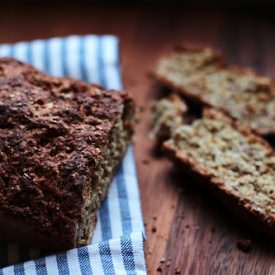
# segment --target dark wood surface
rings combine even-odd
[[[257,235],[248,229],[243,223],[232,216],[205,191],[197,188],[194,181],[173,167],[170,162],[153,150],[153,143],[148,137],[150,126],[150,105],[153,100],[165,95],[149,76],[149,72],[158,57],[175,43],[186,42],[207,43],[223,50],[231,62],[252,67],[262,73],[275,76],[275,20],[271,18],[272,10],[261,13],[233,11],[227,12],[190,10],[168,7],[156,8],[152,6],[134,7],[94,7],[81,5],[83,7],[43,6],[38,7],[18,6],[1,7],[0,26],[0,43],[63,35],[92,33],[99,34],[111,33],[119,36],[121,40],[121,52],[123,76],[126,89],[133,94],[138,104],[144,107],[137,130],[135,149],[141,193],[143,213],[147,231],[147,240],[145,244],[148,274],[159,274],[156,268],[161,267],[162,274],[175,274],[175,268],[183,274],[275,274],[275,250],[274,241]],[[237,249],[236,244],[239,238],[247,238],[252,240],[252,249],[248,254]],[[159,264],[162,258],[166,259],[165,263]]]

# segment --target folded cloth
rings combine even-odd
[[[146,274],[143,243],[144,239],[144,232],[139,193],[133,153],[134,148],[130,147],[111,185],[109,192],[98,213],[98,221],[91,245],[45,257],[45,252],[18,246],[14,244],[0,244],[0,267],[0,274],[46,274],[50,275],[59,274],[70,274],[74,275],[83,274],[120,274]],[[63,38],[54,38],[46,40],[37,40],[30,42],[21,42],[14,44],[8,44],[0,45],[0,56],[10,56],[31,64],[51,75],[58,76],[68,76],[88,82],[97,83],[109,89],[122,89],[120,74],[118,40],[115,36],[99,36],[87,35],[85,36],[71,36]]]

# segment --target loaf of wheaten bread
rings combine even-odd
[[[134,102],[127,94],[107,91],[100,87],[67,78],[57,78],[48,76],[30,66],[10,58],[1,58],[0,63],[0,239],[4,240],[57,251],[89,244],[96,222],[96,214],[101,202],[105,196],[114,173],[124,154],[133,134],[134,110]]]
[[[171,138],[164,143],[164,148],[175,161],[180,164],[184,171],[191,173],[199,178],[198,182],[210,188],[213,192],[227,207],[257,230],[275,237],[275,155],[271,147],[263,140],[254,134],[249,130],[244,128],[220,112],[213,109],[205,109],[202,118],[196,120],[190,124],[186,124],[176,127],[172,134]]]
[[[186,112],[188,111],[187,106],[183,100],[179,96],[175,94],[171,94],[169,97],[161,99],[154,104],[152,110],[152,126],[151,137],[155,139],[160,143],[165,140],[168,139],[175,128],[183,124]]]
[[[221,110],[235,119],[241,121],[243,125],[250,128],[256,133],[263,136],[275,136],[275,83],[271,78],[258,75],[252,71],[248,69],[233,67],[226,64],[224,56],[210,48],[199,48],[182,46],[177,48],[167,55],[160,59],[154,71],[154,75],[161,83],[178,92],[202,106],[211,106]]]

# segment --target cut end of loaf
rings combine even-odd
[[[97,181],[93,182],[87,198],[84,205],[81,219],[77,233],[76,246],[81,246],[89,244],[96,225],[96,213],[102,201],[106,196],[108,188],[117,169],[124,155],[131,140],[133,132],[134,115],[132,102],[130,100],[123,108],[120,118],[114,126],[109,136],[109,139],[101,159],[98,163],[94,173],[96,175]]]

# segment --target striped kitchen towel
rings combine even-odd
[[[61,275],[66,274],[76,275],[81,274],[93,274],[97,275],[104,274],[146,274],[143,245],[144,237],[144,232],[139,193],[132,146],[130,147],[111,186],[107,197],[104,201],[98,213],[98,221],[92,243],[88,246],[71,250],[53,255],[45,256],[45,252],[18,246],[14,244],[0,244],[0,274],[45,274],[52,275],[57,274]],[[0,56],[11,56],[31,64],[53,76],[68,76],[88,82],[97,83],[109,89],[123,89],[120,77],[118,39],[113,36],[99,36],[87,35],[85,36],[71,36],[63,38],[55,38],[44,40],[37,40],[30,42],[21,42],[14,44],[6,44],[0,45]]]

